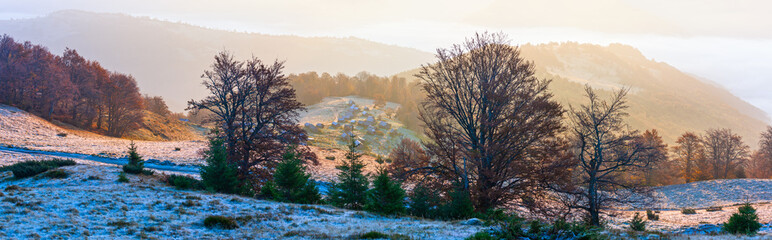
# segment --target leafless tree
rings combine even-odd
[[[104,98],[104,112],[107,117],[105,121],[108,135],[120,137],[128,131],[138,128],[144,115],[142,111],[143,107],[143,99],[140,94],[134,78],[128,75],[117,73],[112,73],[109,77],[109,81],[103,86]],[[101,119],[97,121],[101,124]]]
[[[259,59],[254,58],[245,62],[236,61],[228,52],[222,52],[217,55],[211,71],[205,71],[203,85],[212,93],[201,101],[189,100],[189,109],[200,110],[204,109],[213,113],[214,120],[222,130],[228,152],[228,160],[238,166],[239,177],[246,183],[259,184],[269,176],[274,166],[287,146],[301,144],[306,141],[305,133],[297,124],[298,112],[304,110],[303,105],[296,100],[295,92],[282,72],[283,62],[275,62],[270,65],[263,64]],[[312,160],[316,160],[307,150],[302,152]]]
[[[747,166],[748,172],[751,177],[756,178],[772,178],[772,127],[768,126],[766,130],[761,134],[761,138],[759,141],[759,148],[752,156]]]
[[[637,132],[630,130],[624,119],[627,115],[626,111],[628,107],[625,100],[628,90],[624,89],[617,91],[609,101],[603,100],[587,85],[585,89],[589,102],[577,108],[572,107],[569,116],[573,125],[571,129],[572,139],[574,143],[574,155],[578,163],[575,173],[574,184],[564,184],[555,189],[566,197],[565,202],[569,208],[584,210],[587,214],[587,219],[589,223],[596,226],[600,224],[600,213],[614,204],[622,204],[634,201],[633,194],[638,193],[645,193],[645,188],[621,179],[625,172],[638,170],[648,166],[647,158],[642,156],[649,148],[636,139],[640,138]]]
[[[706,177],[702,177],[707,170],[704,157],[705,151],[701,138],[697,134],[690,132],[686,132],[679,137],[676,142],[677,145],[673,147],[674,158],[679,164],[682,171],[681,173],[686,183],[707,179]]]
[[[711,129],[706,131],[703,141],[706,151],[706,158],[710,163],[714,180],[715,179],[726,179],[731,177],[731,175],[737,168],[742,166],[747,159],[749,154],[749,147],[742,142],[742,137],[734,133],[729,129]]]
[[[415,168],[437,177],[442,186],[460,186],[469,191],[476,209],[482,211],[509,203],[539,192],[539,182],[549,178],[541,170],[557,159],[555,149],[560,148],[558,134],[563,130],[562,119],[563,109],[552,97],[547,88],[550,81],[535,77],[533,64],[523,59],[517,47],[510,46],[503,34],[486,34],[478,34],[461,45],[456,45],[449,49],[441,49],[437,51],[438,62],[423,66],[417,77],[421,79],[423,88],[427,96],[421,107],[421,120],[425,123],[427,136],[433,141],[426,143],[426,150],[433,159]],[[557,168],[550,175],[561,174]]]

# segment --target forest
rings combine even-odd
[[[135,79],[130,75],[107,70],[101,66],[99,62],[88,60],[78,54],[76,50],[66,49],[61,56],[53,54],[45,47],[27,42],[16,42],[11,36],[3,35],[0,39],[0,86],[0,103],[10,105],[35,114],[49,120],[54,120],[111,136],[119,137],[130,131],[139,127],[143,117],[144,99],[140,92]],[[165,109],[165,103],[159,102],[163,105],[155,109]]]

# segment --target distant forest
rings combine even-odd
[[[291,74],[289,77],[291,85],[295,88],[299,101],[304,104],[311,105],[321,102],[324,97],[340,97],[354,95],[373,99],[377,101],[386,101],[401,104],[401,108],[397,112],[396,117],[409,129],[420,132],[421,128],[418,118],[419,113],[417,104],[423,101],[424,95],[417,82],[409,82],[405,78],[395,77],[379,77],[362,71],[354,76],[350,76],[340,73],[333,76],[328,73],[319,74],[315,72],[307,72],[309,73]]]
[[[129,75],[110,71],[102,67],[98,62],[85,59],[72,49],[66,49],[61,56],[53,55],[47,48],[27,42],[21,43],[4,34],[0,40],[0,99],[0,103],[17,107],[50,120],[56,120],[82,128],[119,137],[131,130],[138,128],[143,118],[144,101],[134,78]]]

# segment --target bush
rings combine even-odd
[[[66,137],[69,135],[66,133],[58,133],[57,136],[62,137]]]
[[[349,146],[349,150],[346,154],[346,158],[341,165],[336,166],[336,168],[341,171],[338,174],[338,180],[332,186],[329,191],[329,200],[334,206],[358,210],[362,209],[366,202],[366,195],[369,183],[367,178],[363,173],[364,163],[360,160],[361,154],[358,154],[356,150],[357,145],[352,136]]]
[[[273,180],[267,183],[262,189],[263,195],[267,196],[275,200],[283,202],[289,202],[306,204],[310,204],[319,202],[321,197],[317,189],[314,180],[310,179],[310,175],[305,172],[306,170],[294,149],[290,147],[282,157],[284,159],[278,164],[274,173]]]
[[[443,205],[441,211],[446,219],[461,219],[470,217],[474,212],[474,207],[470,197],[469,192],[461,188],[458,188],[450,193],[450,200],[447,204]]]
[[[118,176],[118,182],[126,183],[130,181],[129,180],[125,174],[125,172],[121,172]]]
[[[203,190],[204,188],[202,182],[196,179],[189,176],[177,175],[170,175],[166,177],[165,181],[168,185],[176,187],[177,189],[194,190]]]
[[[569,223],[564,220],[560,219],[551,224],[543,224],[537,221],[526,222],[521,218],[514,214],[510,215],[503,214],[501,210],[489,211],[488,216],[493,216],[488,220],[493,220],[490,224],[496,226],[481,231],[467,238],[473,240],[506,239],[602,239],[600,233],[602,229],[582,224],[573,223]],[[528,231],[523,231],[527,224]]]
[[[758,221],[758,217],[754,208],[748,203],[738,208],[738,213],[733,214],[728,221],[728,222],[723,225],[723,229],[728,232],[734,234],[741,234],[752,235],[756,233],[761,227],[761,225]]]
[[[390,236],[387,234],[375,231],[372,231],[365,233],[358,236],[359,239],[388,239]]]
[[[635,231],[645,231],[646,223],[643,219],[637,211],[630,223],[630,228]]]
[[[54,160],[34,161],[27,161],[16,163],[12,165],[0,168],[0,171],[12,171],[15,178],[24,178],[34,176],[47,171],[51,169],[57,168],[63,166],[69,166],[77,164],[73,160],[68,160],[52,159]]]
[[[438,218],[437,213],[438,205],[437,205],[440,201],[436,194],[435,194],[428,189],[422,185],[417,185],[413,190],[409,196],[409,206],[408,210],[409,214],[419,217],[430,218]]]
[[[239,227],[237,223],[236,223],[235,219],[229,217],[221,216],[209,216],[204,219],[204,226],[208,228],[234,229]]]
[[[207,162],[206,166],[202,167],[200,173],[203,185],[207,189],[215,192],[228,193],[239,193],[239,187],[240,183],[237,174],[237,168],[227,162],[227,154],[226,149],[222,140],[214,137],[209,141],[209,149],[205,151],[206,162]]]
[[[129,147],[128,155],[129,153],[129,155],[127,164],[123,166],[123,172],[129,173],[132,174],[139,174],[143,173],[144,167],[144,163],[141,157],[137,152],[136,153],[137,148],[133,141],[132,141]]]
[[[685,208],[681,210],[682,214],[696,214],[696,210],[688,208]]]
[[[373,182],[373,188],[368,193],[368,198],[365,207],[367,211],[390,215],[391,214],[401,214],[405,212],[405,192],[402,188],[400,183],[395,181],[391,180],[386,170],[382,168],[379,170],[378,175]]]
[[[63,170],[59,169],[56,169],[45,172],[43,175],[45,177],[55,179],[63,179],[69,177],[70,174],[67,172]]]
[[[713,206],[706,209],[707,212],[712,212],[721,211],[723,210],[722,207],[718,206]]]
[[[328,160],[334,160],[337,159],[333,156],[326,156],[325,158]]]
[[[659,215],[658,215],[654,212],[651,210],[646,210],[647,219],[649,220],[658,221],[659,219]]]

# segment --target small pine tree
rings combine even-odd
[[[385,168],[380,168],[378,174],[373,182],[373,188],[369,191],[367,204],[364,208],[368,211],[389,215],[394,214],[401,214],[405,212],[405,192],[402,188],[400,182],[394,181],[390,178]]]
[[[123,172],[129,173],[132,174],[139,174],[143,172],[144,168],[144,162],[141,157],[137,152],[137,148],[133,141],[132,141],[129,147],[128,155],[129,153],[129,155],[127,164],[123,166]]]
[[[299,203],[306,204],[317,203],[321,198],[315,183],[305,171],[306,170],[294,149],[290,148],[283,156],[283,159],[277,166],[273,176],[273,181],[268,182],[263,188],[263,194],[272,198],[277,201]]]
[[[748,203],[738,208],[738,213],[733,214],[730,218],[727,223],[724,224],[723,229],[728,232],[734,234],[741,234],[752,235],[756,233],[761,227],[761,225],[758,221],[758,217],[754,208]]]
[[[428,189],[422,185],[416,185],[409,196],[409,213],[414,216],[428,218],[437,218],[436,214],[437,204],[435,204],[439,202],[439,198]]]
[[[461,188],[457,188],[450,193],[450,202],[443,206],[444,210],[445,217],[451,219],[459,219],[466,218],[472,215],[474,211],[474,207],[470,197],[469,192]]]
[[[335,166],[340,171],[338,175],[338,181],[332,185],[329,191],[329,202],[335,206],[358,210],[362,209],[366,202],[366,196],[368,189],[368,179],[363,173],[364,163],[360,160],[361,154],[357,153],[357,143],[352,135],[349,146],[349,150],[346,154],[346,158],[341,165]]]
[[[206,159],[207,165],[201,168],[200,173],[203,184],[207,190],[216,192],[227,193],[238,193],[240,182],[236,173],[236,167],[227,162],[227,152],[222,140],[214,137],[209,141],[209,148],[203,153]]]
[[[630,228],[635,231],[645,231],[645,227],[646,223],[637,211],[630,223]]]

